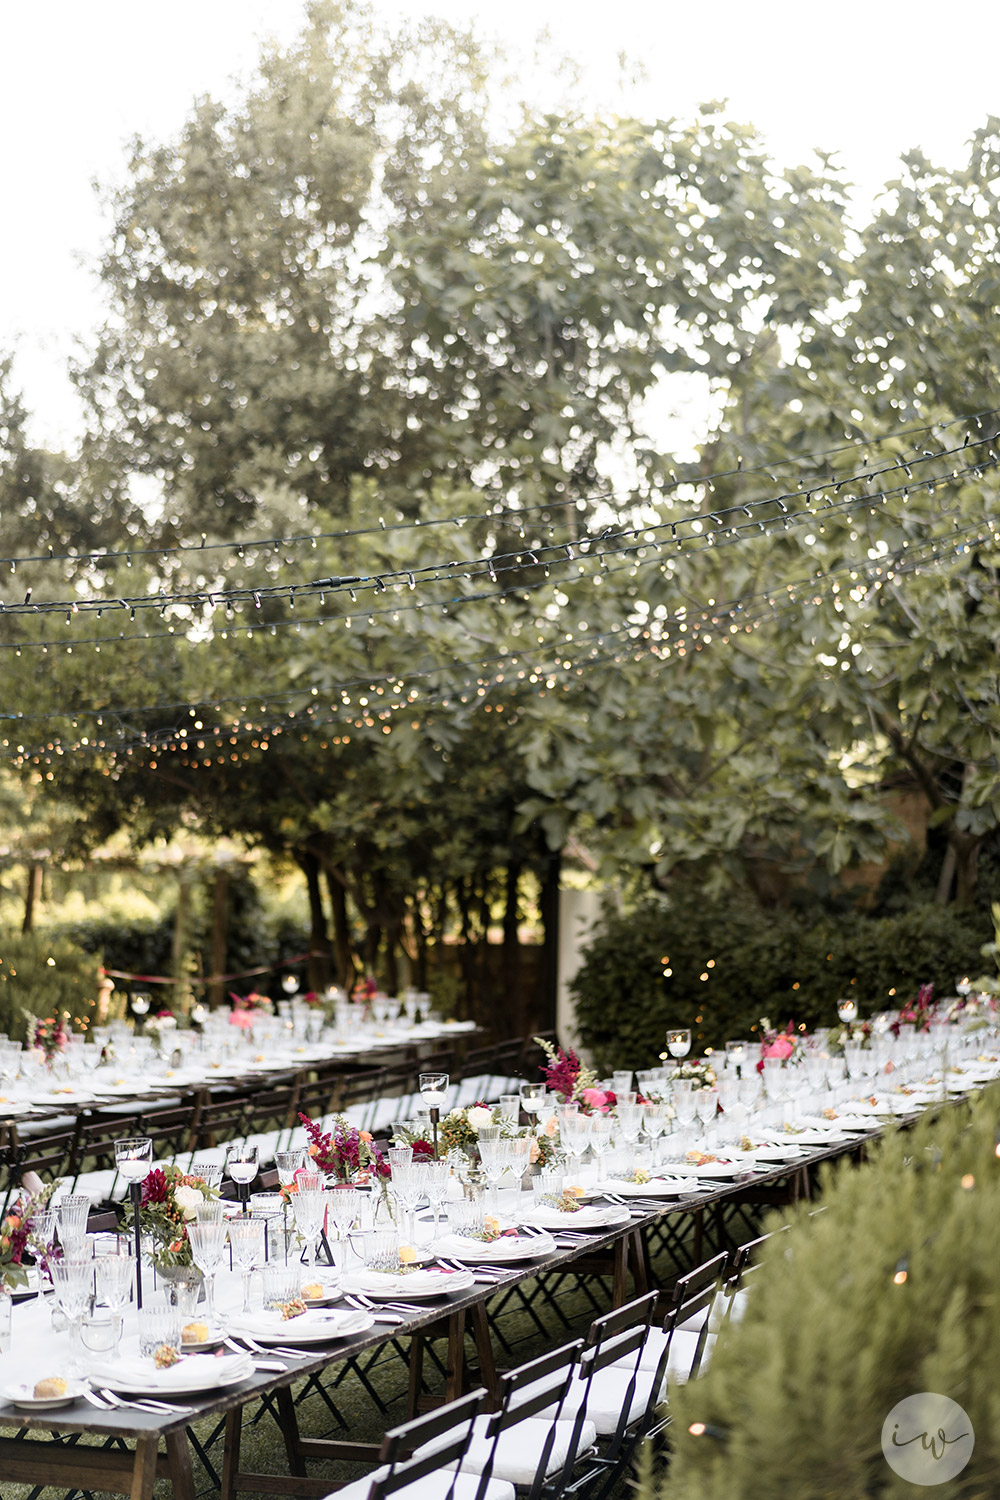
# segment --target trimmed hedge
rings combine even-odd
[[[924,904],[894,916],[875,918],[859,914],[767,912],[751,904],[682,899],[649,901],[625,916],[608,911],[571,986],[582,1041],[598,1069],[651,1066],[664,1047],[666,1026],[691,1026],[695,1052],[746,1036],[763,1015],[779,1026],[790,1020],[810,1026],[836,1023],[836,1002],[848,992],[857,1000],[861,1016],[897,1006],[924,982],[933,982],[937,995],[953,993],[957,976],[983,972],[981,949],[994,936],[988,914]]]
[[[28,1026],[25,1011],[40,1018],[66,1012],[72,1020],[92,1021],[98,993],[99,957],[86,952],[63,936],[41,933],[21,934],[0,935],[0,1028],[14,1040],[26,1041]]]

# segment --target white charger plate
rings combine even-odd
[[[472,1272],[448,1272],[441,1270],[427,1269],[403,1275],[364,1270],[345,1275],[342,1284],[344,1293],[358,1293],[376,1301],[428,1301],[455,1292],[467,1290],[476,1284]]]
[[[554,1239],[547,1233],[524,1236],[503,1236],[491,1242],[481,1242],[455,1234],[446,1235],[434,1245],[439,1256],[472,1264],[483,1262],[491,1264],[514,1263],[552,1254],[556,1248]]]
[[[522,1214],[523,1222],[531,1226],[560,1231],[595,1230],[613,1227],[629,1222],[630,1215],[627,1207],[615,1205],[586,1205],[574,1212],[564,1212],[549,1204],[539,1204]]]
[[[88,1375],[91,1386],[102,1387],[127,1395],[164,1396],[205,1393],[238,1385],[254,1374],[254,1365],[250,1355],[235,1354],[218,1357],[207,1354],[192,1354],[165,1370],[157,1370],[151,1361],[126,1357],[112,1363],[94,1365]]]
[[[43,1398],[36,1398],[33,1393],[35,1384],[17,1384],[0,1387],[0,1396],[6,1402],[20,1408],[34,1410],[54,1409],[69,1405],[80,1398],[87,1388],[86,1383],[80,1380],[68,1380],[66,1391],[63,1395]]]
[[[359,1334],[375,1326],[372,1313],[361,1311],[315,1308],[297,1317],[285,1320],[278,1311],[264,1311],[232,1319],[229,1326],[234,1333],[245,1333],[260,1343],[267,1345],[308,1345],[325,1343]]]

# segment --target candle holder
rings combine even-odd
[[[857,1002],[851,998],[844,998],[838,1004],[838,1016],[841,1022],[847,1024],[854,1022],[857,1018],[858,1011]]]
[[[238,1197],[242,1207],[243,1216],[248,1215],[249,1191],[250,1184],[257,1175],[259,1163],[259,1150],[257,1146],[245,1144],[229,1148],[226,1165],[230,1176],[237,1186]]]
[[[119,1175],[128,1182],[133,1211],[136,1267],[136,1307],[141,1308],[143,1304],[142,1287],[141,1242],[141,1229],[140,1220],[142,1201],[142,1183],[152,1167],[152,1139],[148,1137],[119,1138],[115,1142],[116,1165]]]
[[[418,1080],[419,1090],[422,1099],[430,1114],[433,1136],[434,1159],[439,1160],[438,1129],[441,1108],[445,1102],[450,1079],[449,1073],[420,1073]]]

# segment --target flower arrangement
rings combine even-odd
[[[26,1012],[33,1026],[29,1029],[30,1039],[29,1046],[43,1055],[46,1065],[51,1067],[56,1058],[66,1049],[69,1036],[66,1024],[69,1018],[68,1013],[39,1019]]]
[[[869,1044],[872,1034],[872,1028],[870,1020],[858,1020],[848,1023],[842,1023],[830,1031],[827,1041],[828,1048],[832,1051],[842,1051],[845,1042],[858,1043],[864,1045]]]
[[[440,1119],[438,1127],[438,1147],[441,1158],[457,1152],[472,1161],[478,1161],[479,1129],[486,1125],[500,1124],[502,1135],[513,1137],[526,1134],[515,1122],[506,1120],[501,1114],[480,1100],[467,1107],[456,1107]],[[393,1138],[395,1144],[412,1146],[415,1160],[428,1159],[433,1155],[433,1145],[429,1137],[398,1125]],[[533,1154],[531,1160],[540,1159]]]
[[[251,990],[246,996],[240,996],[233,992],[229,993],[235,1009],[249,1012],[262,1011],[269,1012],[273,1009],[270,997]]]
[[[937,1019],[937,1008],[933,1000],[933,983],[925,983],[919,987],[915,999],[907,1002],[901,1008],[897,1019],[891,1023],[889,1029],[895,1037],[899,1038],[901,1025],[912,1023],[917,1031],[927,1031]]]
[[[351,996],[352,1001],[359,1004],[367,1004],[378,994],[378,988],[376,982],[372,976],[365,976],[364,978],[356,982],[352,989]]]
[[[321,1123],[301,1113],[299,1117],[309,1141],[308,1152],[315,1168],[343,1183],[367,1182],[371,1177],[383,1181],[391,1176],[391,1168],[379,1149],[374,1146],[370,1132],[357,1130],[343,1117],[335,1117],[332,1130],[324,1133]]]
[[[696,1089],[707,1088],[714,1088],[717,1081],[717,1075],[715,1069],[707,1062],[703,1060],[681,1061],[678,1068],[673,1072],[672,1077],[691,1080]]]
[[[762,1017],[759,1022],[759,1027],[761,1046],[761,1055],[757,1065],[757,1072],[763,1072],[765,1060],[779,1060],[784,1064],[799,1055],[802,1045],[800,1035],[796,1032],[794,1022],[789,1020],[784,1031],[773,1028],[768,1018]]]
[[[50,1247],[37,1237],[32,1221],[35,1213],[44,1209],[59,1183],[58,1178],[35,1194],[22,1193],[8,1209],[0,1222],[0,1286],[8,1290],[27,1285],[28,1279],[23,1260],[26,1252],[43,1264],[47,1263]]]
[[[567,1052],[562,1047],[557,1048],[543,1038],[533,1038],[541,1048],[549,1061],[540,1068],[546,1083],[547,1087],[558,1094],[562,1102],[576,1100],[587,1113],[598,1107],[594,1097],[601,1094],[601,1108],[606,1105],[610,1096],[596,1087],[598,1080],[596,1072],[583,1064],[572,1048]]]
[[[190,1266],[193,1262],[186,1225],[196,1219],[199,1203],[218,1198],[218,1193],[200,1176],[186,1173],[176,1165],[168,1163],[162,1167],[154,1167],[142,1181],[142,1192],[139,1214],[140,1230],[152,1235],[154,1242],[154,1264],[159,1267]],[[126,1206],[125,1223],[128,1228],[134,1227],[133,1207],[130,1200]]]
[[[323,997],[314,991],[308,991],[301,996],[303,1003],[314,1009],[323,1008],[325,1003]]]
[[[146,1020],[145,1029],[147,1033],[151,1032],[158,1035],[165,1031],[176,1029],[178,1025],[177,1018],[169,1008],[162,1008]]]

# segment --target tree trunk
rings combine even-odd
[[[541,1020],[541,1030],[556,1030],[558,991],[559,955],[559,899],[562,855],[560,851],[551,851],[547,857],[540,895],[540,912],[542,920],[544,937],[543,956],[543,1014]]]
[[[41,902],[42,894],[44,865],[39,861],[32,861],[28,867],[26,880],[24,912],[21,931],[26,934],[32,932],[36,907]]]
[[[939,875],[935,900],[938,905],[947,905],[950,899],[952,886],[954,882],[957,858],[955,849],[950,841],[946,848]]]
[[[310,849],[302,849],[296,856],[306,878],[310,915],[310,946],[308,966],[309,988],[318,993],[322,993],[330,983],[330,946],[320,884],[320,868],[317,856]]]
[[[188,950],[188,934],[190,907],[191,875],[188,870],[182,869],[179,880],[172,945],[171,974],[174,981],[173,990],[174,1010],[183,1011],[189,994],[189,987],[186,965]]]
[[[953,830],[948,846],[955,848],[955,871],[956,879],[955,900],[957,906],[964,907],[971,906],[975,898],[978,876],[978,861],[981,844],[981,837]]]
[[[525,1005],[521,964],[521,953],[518,935],[519,907],[519,884],[522,867],[520,862],[511,862],[507,867],[505,885],[505,906],[503,922],[503,944],[501,960],[503,1003],[508,1007],[514,1023],[514,1035],[525,1035],[529,1024]]]
[[[224,867],[216,869],[213,900],[213,919],[211,957],[211,975],[223,975],[226,968],[227,944],[228,894],[229,873]],[[219,978],[208,987],[208,1003],[212,1009],[221,1005],[225,998],[225,982]]]
[[[333,920],[336,979],[349,995],[353,988],[357,973],[351,942],[350,925],[348,917],[345,884],[334,869],[327,867],[325,872]]]

